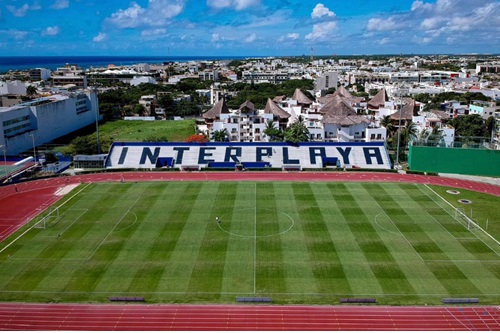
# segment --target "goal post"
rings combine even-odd
[[[33,227],[33,228],[38,229],[44,229],[51,226],[55,224],[59,221],[60,217],[59,207],[51,207],[48,212],[47,214],[43,214],[37,218]]]
[[[479,225],[466,215],[463,209],[457,208],[455,208],[454,211],[455,212],[454,217],[456,221],[457,221],[469,230],[480,229]],[[472,215],[472,211],[471,209],[471,213]]]

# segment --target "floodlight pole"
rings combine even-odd
[[[399,118],[398,133],[397,147],[396,160],[396,164],[399,168],[399,156],[400,146],[401,126],[402,110],[403,104],[402,95],[403,97],[404,90],[402,86],[401,85],[398,89],[400,100]]]
[[[100,147],[99,128],[98,120],[99,110],[98,96],[97,92],[98,92],[97,86],[94,86],[93,89],[95,99],[95,106],[94,104],[95,109],[95,113],[96,131],[96,136],[97,150],[97,154],[100,154]]]
[[[35,133],[34,131],[28,135],[32,137],[33,147],[33,151],[35,166],[37,163],[36,151],[35,140]]]
[[[8,175],[6,165],[6,145],[0,145],[1,148],[3,148],[4,165],[5,177],[6,180],[8,177]]]

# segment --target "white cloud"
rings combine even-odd
[[[158,28],[160,29],[152,29],[144,30],[141,32],[141,36],[154,36],[163,35],[167,33],[166,29],[162,28]]]
[[[184,8],[185,2],[187,0],[149,0],[148,6],[145,9],[133,1],[129,7],[125,9],[120,9],[111,15],[107,20],[107,22],[119,28],[132,28],[144,26],[158,26],[167,24],[169,19],[180,14]]]
[[[51,7],[52,9],[61,10],[59,9],[64,9],[69,7],[69,1],[67,0],[56,0],[52,6]]]
[[[368,31],[385,31],[396,30],[402,28],[404,23],[401,21],[397,21],[396,17],[390,17],[386,19],[378,18],[371,18],[368,22],[367,27],[366,27]]]
[[[54,26],[52,27],[47,27],[43,32],[42,30],[42,35],[47,36],[55,36],[59,34],[60,32],[60,28],[58,26]]]
[[[28,35],[29,33],[28,31],[24,31],[16,30],[8,29],[10,30],[0,30],[0,35],[4,35],[8,37],[6,38],[11,38],[17,40],[21,40],[25,39]]]
[[[291,41],[298,40],[300,37],[301,36],[297,33],[291,33],[284,35],[280,36],[277,40],[279,42]]]
[[[260,0],[207,0],[206,4],[208,5],[206,6],[216,9],[223,9],[227,8],[232,9],[239,11],[255,6],[259,5],[260,4]]]
[[[313,41],[325,41],[330,37],[332,33],[337,27],[337,23],[335,22],[324,22],[326,23],[321,23],[313,25],[313,31],[305,36],[305,39]]]
[[[98,35],[93,38],[93,41],[96,42],[102,42],[108,39],[106,38],[108,37],[106,33],[104,33],[100,32]]]
[[[257,40],[257,36],[254,32],[253,34],[248,35],[244,40],[245,43],[251,43]]]
[[[386,37],[384,38],[383,38],[378,42],[380,46],[381,45],[386,45],[390,43],[390,39]]]
[[[326,16],[327,17],[334,17],[336,16],[334,12],[330,11],[329,8],[325,7],[322,3],[318,3],[313,10],[312,14],[311,12],[311,17],[314,19],[318,19]]]
[[[17,8],[14,6],[10,5],[6,6],[7,10],[12,13],[15,17],[25,17],[28,11],[33,11],[40,10],[41,6],[37,3],[35,2],[34,4],[30,5],[26,4],[26,3],[21,6],[22,7]]]
[[[319,23],[313,24],[313,31],[305,36],[305,40],[318,41],[326,41],[332,34],[337,28],[336,15],[321,3],[318,3],[313,10],[311,14],[312,19]]]
[[[211,37],[211,41],[213,42],[217,42],[220,41],[220,35],[217,33],[213,33]]]

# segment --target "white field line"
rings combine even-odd
[[[134,202],[122,216],[114,225],[113,227],[101,242],[87,259],[88,260],[90,260],[93,256],[99,249],[109,236],[115,229],[130,211],[135,204],[136,204],[140,197],[138,197]]]
[[[437,196],[443,201],[453,208],[455,211],[456,207],[454,206],[445,199],[426,184],[423,185],[427,187],[427,188]],[[477,224],[479,230],[481,231],[490,238],[498,245],[500,246],[500,242],[497,240],[487,232],[480,226]],[[472,233],[474,236],[482,242],[496,254],[500,257],[500,254],[493,249],[486,243],[478,237],[473,233]],[[449,211],[448,213],[452,218],[454,218],[452,214]]]
[[[35,224],[34,224],[30,227],[24,232],[16,238],[3,248],[0,250],[0,254],[1,253],[6,249],[16,242],[19,239],[34,228]],[[88,186],[92,184],[90,183],[83,188],[65,201],[55,208],[57,209],[61,208],[64,205],[88,187]]]

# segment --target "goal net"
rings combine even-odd
[[[48,212],[48,213],[38,217],[36,221],[35,220],[34,228],[39,229],[44,229],[51,226],[55,224],[59,221],[60,217],[59,207],[51,207]]]
[[[463,209],[457,208],[455,208],[455,213],[454,217],[456,221],[457,221],[469,230],[480,229],[478,224],[474,222],[471,218],[467,216]]]

